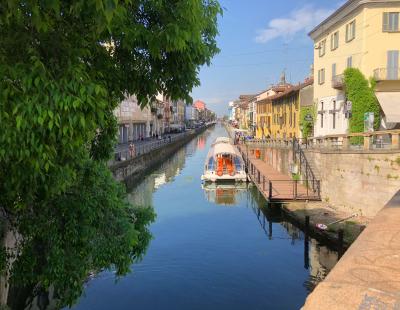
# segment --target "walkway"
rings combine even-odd
[[[363,310],[372,309],[400,309],[400,231],[399,227],[400,219],[400,190],[391,201],[374,218],[360,236],[347,251],[325,280],[319,284],[306,301],[303,310],[336,309],[359,309]]]
[[[289,176],[281,173],[265,162],[260,159],[257,159],[253,153],[249,152],[248,174],[265,198],[270,201],[306,200],[320,200],[320,195],[319,191],[313,191],[312,188],[316,188],[318,186],[310,186],[313,184],[306,185],[308,180],[294,180]],[[242,154],[243,158],[247,163],[246,152],[244,145],[238,145],[239,150]]]

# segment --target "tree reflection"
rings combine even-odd
[[[154,219],[153,209],[134,207],[126,201],[124,189],[110,177],[110,173],[105,165],[88,161],[79,176],[75,185],[70,188],[66,192],[46,201],[39,206],[32,206],[29,211],[17,212],[3,221],[8,226],[4,228],[3,267],[2,303],[13,309],[23,309],[29,304],[35,303],[35,308],[43,309],[50,308],[59,308],[66,305],[72,305],[82,294],[84,284],[90,272],[95,273],[105,269],[114,269],[117,277],[129,272],[131,264],[141,259],[152,237],[147,227]]]

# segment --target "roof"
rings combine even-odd
[[[390,3],[395,3],[399,4],[400,0],[349,0],[340,7],[334,12],[310,31],[308,35],[314,40],[317,40],[320,36],[324,34],[334,25],[339,22],[343,22],[344,19],[350,14],[359,8],[359,7],[364,6],[369,4],[374,5],[386,6]]]
[[[206,106],[204,102],[200,100],[198,100],[193,103],[193,107],[194,107],[199,110],[205,110]]]
[[[301,90],[301,89],[311,85],[314,83],[313,78],[307,78],[303,83],[293,86],[292,86],[284,91],[276,95],[272,96],[269,98],[268,99],[272,100],[276,100],[287,96],[291,94]]]
[[[230,138],[226,137],[218,137],[214,143],[214,144],[221,143],[230,143]]]
[[[230,154],[235,155],[241,157],[240,153],[238,151],[229,141],[229,143],[225,142],[230,139],[229,138],[223,137],[218,137],[215,142],[210,149],[207,157],[207,161],[210,157],[214,157],[218,154]]]

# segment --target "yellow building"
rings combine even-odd
[[[283,92],[274,96],[270,99],[272,103],[272,114],[271,133],[271,137],[275,139],[287,139],[296,138],[300,137],[300,90],[305,87],[312,84],[312,80],[305,82],[305,83],[290,87]]]
[[[271,138],[272,113],[272,103],[270,99],[277,94],[282,92],[286,89],[292,85],[284,83],[272,87],[257,95],[256,106],[256,119],[257,117],[256,126],[256,138],[258,139]]]
[[[345,104],[346,100],[343,88],[343,73],[346,68],[353,67],[360,69],[366,78],[375,77],[378,83],[376,88],[377,96],[384,114],[384,124],[400,122],[400,114],[394,103],[400,104],[399,58],[400,42],[400,24],[399,20],[400,6],[400,0],[388,0],[384,1],[370,0],[349,0],[341,7],[308,34],[314,41],[314,74],[316,81],[314,89],[314,99],[318,104],[317,119],[314,130],[315,136],[346,133],[348,129],[348,121],[345,117]]]

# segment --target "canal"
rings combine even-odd
[[[312,289],[322,280],[337,261],[337,253],[312,239],[305,243],[303,232],[286,220],[278,208],[267,208],[267,203],[253,186],[247,185],[237,189],[226,186],[219,188],[203,188],[200,179],[205,158],[211,143],[219,136],[227,136],[225,129],[217,124],[193,140],[166,161],[155,171],[147,175],[137,187],[130,190],[129,200],[136,205],[152,205],[158,217],[151,227],[153,238],[142,261],[132,266],[130,274],[116,281],[113,271],[102,272],[88,282],[83,295],[73,309],[299,309]]]

